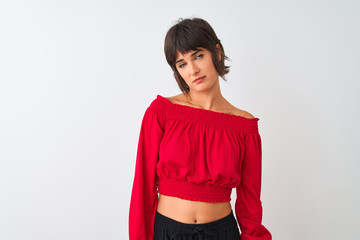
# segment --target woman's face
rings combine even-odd
[[[188,52],[183,55],[179,52],[177,52],[176,62],[175,64],[178,71],[181,76],[186,82],[190,89],[197,91],[205,90],[211,88],[218,80],[219,75],[215,68],[212,60],[212,56],[211,52],[207,49],[199,47],[198,50]],[[201,79],[198,81],[194,80]]]

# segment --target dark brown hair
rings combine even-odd
[[[183,54],[201,47],[207,49],[211,52],[214,66],[218,73],[224,81],[226,81],[225,76],[229,71],[229,66],[225,66],[224,61],[230,59],[225,55],[223,47],[215,32],[208,22],[200,18],[186,18],[184,19],[180,18],[175,25],[170,28],[167,33],[165,39],[164,50],[167,61],[174,73],[174,75],[179,87],[183,93],[187,94],[190,89],[177,70],[175,63],[177,55],[177,50]],[[216,48],[216,44],[220,45],[221,59],[218,59],[218,48]]]

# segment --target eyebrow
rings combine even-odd
[[[193,56],[199,52],[204,50],[200,49],[198,49],[198,50],[191,54],[191,56]],[[183,59],[180,59],[176,61],[175,64],[177,64],[179,62],[183,61]]]

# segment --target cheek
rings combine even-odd
[[[185,76],[184,71],[183,69],[179,70],[178,68],[178,72],[181,77],[184,78],[184,74]]]
[[[208,62],[207,65],[207,69],[208,71],[213,73],[216,74],[217,72],[215,67],[212,61],[212,60]]]
[[[179,75],[186,81],[184,82],[188,82],[188,81],[187,77],[188,79],[186,72],[186,70],[182,70],[184,69],[180,70],[181,71],[178,70]]]

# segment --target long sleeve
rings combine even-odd
[[[244,140],[245,148],[245,152],[243,156],[243,160],[241,166],[241,182],[236,189],[237,196],[235,204],[235,212],[241,231],[241,240],[272,240],[272,235],[262,224],[262,203],[260,199],[261,190],[262,158],[262,151],[261,138],[258,131],[253,133],[247,133]]]
[[[154,236],[154,227],[155,217],[158,201],[157,189],[156,170],[156,165],[159,155],[159,147],[164,131],[164,119],[162,114],[149,106],[145,112],[142,120],[137,151],[135,169],[129,212],[129,240],[152,240]]]

